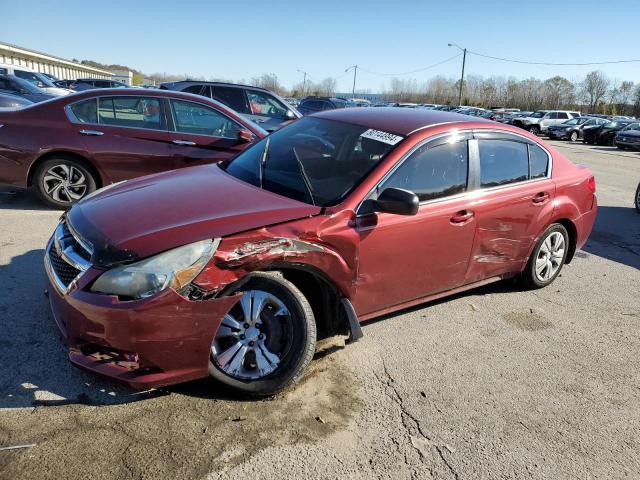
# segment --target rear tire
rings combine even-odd
[[[569,237],[566,229],[562,224],[555,223],[550,225],[540,238],[537,243],[525,268],[521,275],[522,282],[527,288],[534,289],[542,288],[552,283],[559,274],[565,262],[569,248]]]
[[[58,209],[67,209],[84,197],[96,190],[97,180],[84,162],[62,155],[48,159],[36,167],[33,177],[33,183],[37,195],[44,203]]]
[[[311,361],[315,352],[316,338],[316,325],[313,312],[308,301],[295,285],[276,273],[256,272],[236,289],[229,290],[228,295],[243,292],[244,296],[226,315],[216,333],[212,346],[208,372],[215,379],[228,386],[245,394],[258,397],[272,395],[299,380]]]

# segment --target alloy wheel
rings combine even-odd
[[[231,377],[242,380],[257,380],[271,374],[279,365],[291,346],[292,336],[291,314],[283,302],[273,294],[259,290],[245,291],[239,303],[224,317],[212,343],[211,351],[214,363],[224,372]]]
[[[86,194],[88,187],[88,180],[84,173],[79,169],[72,165],[62,163],[62,164],[55,165],[47,170],[42,179],[43,187],[44,192],[51,198],[56,201],[62,203],[71,203],[79,200]]]
[[[556,231],[549,234],[542,243],[539,249],[535,264],[535,273],[538,280],[542,282],[547,282],[554,277],[561,267],[564,259],[565,249],[565,239],[561,232]]]

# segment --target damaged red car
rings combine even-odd
[[[452,113],[405,109],[379,108],[329,111],[305,118],[270,135],[229,161],[148,176],[101,189],[78,203],[63,216],[46,249],[45,261],[53,316],[69,348],[72,364],[141,388],[157,387],[209,376],[248,394],[267,396],[298,380],[313,356],[317,339],[341,333],[353,341],[361,337],[360,321],[510,277],[518,277],[531,289],[550,285],[590,235],[597,208],[594,177],[586,167],[577,166],[533,135],[516,128]]]

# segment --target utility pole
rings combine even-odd
[[[300,73],[303,73],[303,80],[302,93],[302,97],[306,96],[305,95],[306,80],[307,76],[308,75],[306,71],[303,71],[299,69],[296,70]]]
[[[357,74],[358,65],[357,64],[347,68],[345,71],[345,73],[352,69],[354,70],[353,84],[352,91],[352,98],[356,97],[355,96],[355,90]]]
[[[453,44],[449,43],[448,45],[449,47],[454,46],[461,50],[463,53],[462,70],[460,83],[459,90],[459,99],[458,106],[461,106],[462,104],[463,87],[464,77],[466,58],[467,49],[463,48],[456,44]]]

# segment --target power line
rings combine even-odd
[[[560,66],[577,66],[600,65],[614,64],[629,63],[635,63],[640,62],[640,59],[622,60],[595,62],[573,63],[563,63],[541,62],[536,62],[498,57],[487,55],[472,51],[468,50],[467,52],[474,55],[490,59],[513,63],[535,65]]]
[[[384,76],[400,76],[412,74],[424,71],[435,67],[443,64],[461,56],[461,54],[457,54],[453,56],[441,61],[431,65],[414,70],[406,72],[396,73],[387,73],[372,71],[359,66],[359,69],[370,74]]]

